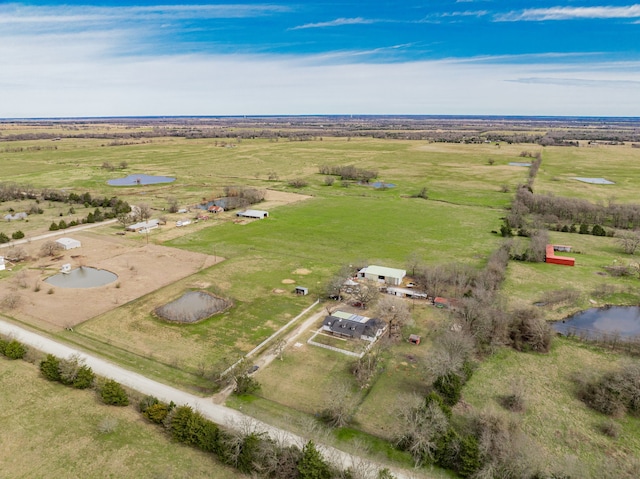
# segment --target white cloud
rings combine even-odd
[[[380,22],[380,20],[367,19],[360,17],[356,17],[354,18],[340,18],[333,20],[324,22],[312,23],[302,25],[290,28],[290,30],[294,30],[314,28],[320,28],[335,27],[347,25],[367,24],[371,24]]]
[[[628,6],[606,6],[584,7],[560,7],[529,9],[517,12],[514,11],[496,16],[496,20],[501,21],[534,21],[557,20],[588,19],[612,19],[619,18],[623,19],[636,18],[640,18],[640,3]]]

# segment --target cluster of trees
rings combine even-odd
[[[2,232],[0,232],[0,244],[10,242],[12,238],[13,239],[15,240],[24,238],[26,236],[25,235],[21,230],[17,230],[11,234],[11,238],[9,238],[9,236]]]
[[[610,201],[607,205],[601,204],[595,204],[583,199],[564,197],[534,193],[530,187],[520,185],[516,191],[516,195],[507,219],[511,227],[520,227],[523,223],[525,216],[530,214],[537,215],[544,224],[550,225],[563,224],[608,225],[620,229],[635,229],[640,227],[640,204],[621,204]]]
[[[79,356],[73,355],[67,359],[62,359],[50,354],[40,362],[39,366],[41,373],[47,380],[52,381],[59,382],[77,389],[86,389],[92,387],[94,383],[95,375],[90,367],[84,364]]]
[[[358,168],[353,165],[337,165],[333,166],[325,165],[319,166],[319,173],[325,175],[339,176],[343,180],[355,180],[367,183],[378,177],[378,172],[374,170],[369,170]]]
[[[343,477],[359,477],[352,471],[341,471],[327,462],[313,442],[309,441],[302,448],[292,445],[286,445],[277,441],[247,425],[245,432],[225,430],[202,416],[202,414],[188,406],[176,406],[172,403],[166,404],[153,397],[148,396],[141,401],[139,407],[141,413],[152,422],[163,426],[172,439],[215,455],[221,462],[237,469],[242,473],[258,477],[276,479],[329,479]],[[379,477],[391,477],[388,471]]]
[[[0,338],[0,354],[10,359],[14,360],[19,359],[23,359],[27,352],[27,348],[25,345],[14,339],[9,340],[4,338]]]

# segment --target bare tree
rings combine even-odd
[[[173,197],[171,197],[167,199],[168,203],[168,209],[169,213],[177,213],[179,210],[179,204],[177,198]]]
[[[406,302],[393,296],[385,295],[378,301],[376,311],[378,316],[388,323],[388,336],[396,338],[400,336],[400,329],[411,320],[411,314]]]
[[[20,247],[14,246],[7,249],[4,254],[6,259],[13,262],[20,262],[26,260],[28,256],[25,250]]]
[[[62,250],[62,246],[58,243],[54,241],[50,240],[42,244],[40,250],[40,254],[42,257],[49,256],[55,256],[58,252]]]
[[[369,304],[375,301],[378,297],[380,293],[378,288],[373,285],[361,284],[354,289],[352,296],[355,303],[359,305],[362,309],[366,309]]]
[[[320,412],[320,417],[325,423],[331,427],[343,427],[349,424],[352,419],[352,412],[355,405],[355,399],[351,385],[343,381],[333,383],[329,389],[327,397],[327,407]]]
[[[373,350],[353,362],[351,366],[351,371],[362,390],[369,387],[371,380],[375,375],[377,373],[380,362],[380,355]]]
[[[152,210],[149,204],[145,203],[141,203],[135,208],[135,212],[136,220],[141,222],[146,221],[152,216]]]
[[[636,231],[617,231],[615,235],[617,239],[618,244],[622,247],[625,254],[633,255],[640,244],[640,232]]]
[[[280,339],[274,344],[273,348],[273,352],[276,358],[282,361],[284,358],[284,351],[286,347],[287,343],[285,339]]]

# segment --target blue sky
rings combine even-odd
[[[640,116],[640,3],[585,0],[461,0],[339,1],[297,2],[292,1],[217,3],[190,1],[91,2],[70,0],[0,3],[0,117],[132,116],[137,115],[399,114]]]

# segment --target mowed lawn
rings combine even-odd
[[[2,412],[2,433],[0,437],[0,461],[3,477],[28,478],[139,478],[199,478],[234,479],[244,476],[218,462],[211,456],[170,440],[161,428],[144,420],[134,405],[122,408],[105,405],[99,402],[94,391],[76,390],[41,378],[37,367],[32,364],[0,358],[0,408]],[[101,428],[110,423],[112,432],[101,432]]]
[[[555,338],[550,354],[521,353],[505,349],[482,361],[470,381],[463,389],[463,400],[476,410],[493,409],[501,410],[500,397],[512,393],[514,383],[519,382],[523,385],[526,408],[525,413],[508,413],[532,439],[537,458],[544,464],[553,464],[573,477],[588,478],[613,477],[633,479],[638,477],[638,459],[640,452],[640,418],[628,416],[612,419],[622,428],[619,437],[613,438],[604,435],[599,429],[609,418],[588,408],[576,397],[574,377],[581,374],[596,374],[613,369],[622,356],[562,338]]]

